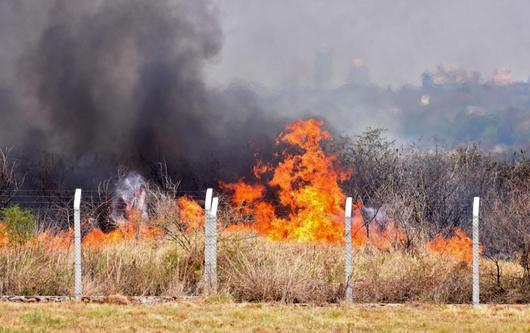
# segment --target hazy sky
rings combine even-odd
[[[333,54],[333,80],[338,84],[345,80],[352,57],[361,58],[369,70],[373,81],[383,86],[407,83],[419,84],[421,72],[431,70],[441,63],[453,64],[471,70],[480,71],[487,79],[496,68],[505,67],[511,69],[515,80],[527,80],[530,74],[530,1],[462,0],[278,0],[213,0],[219,11],[219,15],[224,34],[224,45],[221,53],[208,69],[208,80],[214,84],[225,84],[234,80],[242,80],[273,88],[292,86],[307,86],[313,84],[315,55],[318,50],[327,49]]]

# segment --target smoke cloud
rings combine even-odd
[[[339,131],[351,135],[359,134],[369,126],[389,128],[389,134],[400,141],[430,140],[434,137],[450,145],[466,142],[480,142],[489,149],[508,150],[516,146],[530,148],[530,103],[528,97],[530,90],[530,36],[526,33],[530,28],[530,21],[526,18],[530,8],[529,1],[513,0],[508,4],[493,0],[432,1],[410,0],[397,1],[389,0],[368,1],[362,0],[297,0],[281,1],[213,0],[219,4],[221,22],[226,41],[218,61],[208,67],[207,77],[211,84],[220,84],[232,80],[245,80],[273,91],[267,100],[267,108],[281,108],[302,115],[307,113],[322,115]],[[431,83],[421,81],[425,72],[432,74]]]
[[[231,78],[253,81],[273,89],[289,86],[306,86],[314,81],[314,65],[316,53],[324,49],[332,53],[332,84],[342,84],[348,75],[350,64],[353,58],[360,58],[369,69],[373,82],[383,87],[391,86],[396,88],[406,83],[418,84],[423,71],[434,68],[441,63],[450,63],[489,75],[498,67],[507,67],[513,70],[514,80],[527,80],[530,74],[530,64],[527,60],[530,52],[530,36],[526,33],[530,28],[530,22],[527,17],[530,9],[530,2],[523,0],[512,0],[507,3],[494,0],[427,1],[415,0],[379,0],[375,1],[357,0],[271,0],[267,1],[247,0],[212,0],[219,4],[220,18],[226,41],[220,59],[209,70],[209,76],[213,82],[224,82]]]
[[[203,68],[221,49],[223,38],[215,10],[208,1],[151,0],[46,0],[40,1],[0,0],[0,38],[3,46],[0,55],[0,146],[14,146],[26,166],[39,163],[48,156],[53,156],[48,172],[69,170],[65,178],[89,180],[111,174],[119,166],[137,169],[144,173],[155,173],[158,162],[165,162],[170,173],[182,177],[189,183],[211,182],[214,178],[231,175],[247,168],[252,158],[251,139],[266,140],[273,137],[279,122],[264,115],[250,92],[243,88],[232,88],[221,92],[207,89],[203,81]]]
[[[94,0],[0,0],[0,147],[13,147],[29,186],[55,187],[81,185],[91,186],[116,173],[117,168],[137,170],[151,180],[164,163],[170,176],[181,177],[185,188],[196,189],[245,176],[251,169],[255,153],[269,154],[274,139],[287,121],[314,116],[325,119],[336,132],[352,135],[358,134],[368,127],[388,127],[390,136],[403,140],[437,137],[452,145],[464,142],[481,142],[492,150],[530,146],[530,83],[521,81],[521,73],[528,71],[523,40],[527,4],[521,1],[512,6],[502,6],[491,0],[484,2],[482,10],[473,11],[474,1],[448,5],[444,0],[426,4],[415,1],[373,3],[369,2],[275,1],[257,3],[238,0]],[[421,73],[425,73],[421,86],[402,84],[422,78]],[[499,12],[514,18],[491,20]],[[447,61],[457,66],[436,66]],[[514,75],[502,65],[514,69]],[[472,22],[475,29],[465,29]],[[491,39],[477,39],[478,34]]]

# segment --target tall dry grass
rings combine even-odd
[[[150,295],[177,296],[196,293],[202,277],[202,253],[200,248],[196,247],[192,248],[188,251],[184,251],[178,246],[171,242],[136,242],[132,241],[93,250],[86,250],[83,257],[84,277],[84,283],[86,295],[108,295],[112,294],[139,295],[143,296]]]
[[[309,302],[317,303],[338,301],[341,297],[342,292],[341,281],[343,268],[340,254],[335,246],[321,245],[302,245],[298,243],[283,243],[271,241],[266,239],[256,238],[237,243],[229,243],[224,245],[220,265],[221,287],[239,301],[275,301],[304,303]]]
[[[220,236],[218,252],[218,263],[220,291],[228,294],[237,301],[261,302],[266,301],[324,303],[341,301],[344,293],[344,277],[343,248],[339,246],[319,244],[276,242],[243,234],[230,234]],[[200,295],[202,291],[203,253],[203,241],[198,237],[185,248],[174,241],[126,242],[91,250],[85,249],[83,256],[83,282],[85,295]],[[471,299],[471,264],[448,258],[438,257],[422,252],[411,255],[398,250],[382,251],[370,247],[354,252],[353,292],[355,302],[420,302],[469,303]],[[0,250],[0,295],[72,295],[73,279],[73,256],[71,251],[55,250],[43,247],[13,247]],[[483,302],[510,303],[530,302],[530,293],[524,282],[522,268],[515,263],[501,262],[503,277],[499,286],[496,277],[496,266],[485,258],[481,264],[481,293]]]
[[[174,243],[165,241],[147,242],[136,242],[130,241],[95,249],[84,249],[82,258],[84,294],[88,296],[117,294],[132,295],[154,295],[175,296],[198,293],[202,276],[202,250],[198,246],[185,251]],[[73,252],[40,247],[20,247],[0,250],[0,295],[71,295],[73,291]]]
[[[73,261],[67,252],[59,251],[50,251],[41,247],[25,247],[20,246],[8,248],[6,247],[0,249],[0,295],[67,295],[71,294],[71,287],[73,280]]]

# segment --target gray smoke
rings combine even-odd
[[[354,0],[294,0],[284,1],[212,0],[219,4],[221,21],[226,40],[220,60],[208,68],[208,81],[219,85],[234,79],[249,81],[273,91],[266,105],[272,108],[278,107],[302,115],[307,113],[322,115],[339,131],[352,135],[359,134],[369,126],[389,128],[389,134],[400,141],[431,141],[433,137],[450,145],[478,141],[491,150],[502,151],[522,147],[530,148],[530,67],[529,2],[522,0],[504,2],[493,0],[430,1],[412,0],[380,0],[376,1]],[[512,84],[494,77],[504,68],[511,70]],[[422,75],[426,72],[433,74],[431,85]],[[440,67],[444,75],[448,80],[440,80]]]
[[[166,162],[169,172],[191,183],[209,182],[222,175],[229,176],[249,168],[253,154],[248,144],[253,140],[271,140],[279,123],[262,112],[251,93],[243,87],[219,91],[208,91],[203,82],[203,69],[206,63],[217,55],[222,45],[222,35],[214,9],[207,0],[182,1],[178,0],[101,0],[95,1],[73,0],[0,0],[0,133],[0,146],[13,146],[29,168],[40,167],[47,156],[53,156],[49,172],[54,173],[59,169],[65,178],[90,180],[110,174],[119,166],[137,169],[145,174],[155,173],[158,162]],[[203,179],[190,179],[200,174]]]
[[[441,80],[432,63],[444,61],[428,52],[422,56],[429,62],[412,61],[422,67],[412,71],[418,78],[420,71],[430,70],[433,75],[420,86],[383,87],[381,82],[395,82],[381,73],[398,66],[392,52],[341,52],[339,46],[349,47],[356,39],[372,45],[370,34],[394,29],[388,18],[399,19],[405,33],[392,39],[400,44],[409,31],[423,33],[421,21],[408,25],[391,6],[378,13],[380,5],[369,5],[375,12],[380,30],[372,29],[371,15],[363,15],[371,21],[342,30],[327,13],[328,3],[295,1],[284,9],[284,2],[262,3],[266,11],[239,0],[218,2],[228,40],[224,60],[230,60],[220,75],[210,72],[210,78],[244,78],[251,82],[256,75],[266,81],[271,76],[284,75],[282,87],[268,91],[243,84],[214,89],[205,85],[205,71],[218,62],[224,39],[217,11],[208,0],[0,0],[0,147],[13,147],[26,178],[26,185],[47,188],[97,183],[120,169],[136,170],[151,180],[163,162],[171,176],[182,178],[185,187],[194,189],[216,184],[220,178],[229,181],[246,175],[251,169],[255,153],[270,153],[271,145],[286,118],[324,117],[337,131],[351,135],[359,134],[369,126],[389,128],[391,137],[413,141],[421,137],[446,139],[446,143],[481,142],[489,148],[528,147],[530,138],[529,82],[492,83],[488,75],[483,78],[460,80],[460,71],[444,73],[450,80]],[[336,13],[357,8],[342,1],[332,6]],[[293,21],[299,8],[310,12],[301,25]],[[411,47],[405,43],[398,54],[412,56]],[[261,57],[282,63],[271,67],[260,61]],[[333,64],[343,64],[349,68],[336,68],[327,57],[333,55]],[[447,42],[443,49],[448,52],[457,46]],[[403,10],[407,12],[417,4],[410,2]],[[316,73],[323,82],[314,82],[311,78]],[[503,48],[502,54],[511,54],[513,48]],[[467,22],[467,12],[462,11],[464,19],[456,21]],[[343,38],[332,33],[347,31]],[[346,14],[340,22],[352,21]],[[319,24],[328,27],[319,34]],[[438,36],[438,30],[432,28],[433,37]],[[321,61],[315,63],[315,52]],[[378,43],[389,41],[385,36]],[[274,20],[275,25],[265,23]]]
[[[120,179],[116,185],[115,191],[112,198],[112,207],[111,218],[115,225],[129,218],[128,214],[134,209],[138,210],[141,214],[140,218],[147,218],[148,214],[147,209],[147,184],[144,178],[139,173],[131,172]]]

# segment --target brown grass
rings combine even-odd
[[[275,301],[301,303],[337,302],[341,296],[341,268],[340,257],[337,252],[337,248],[324,245],[303,246],[291,243],[281,243],[260,239],[256,239],[236,247],[225,257],[221,272],[222,285],[237,301]]]
[[[231,234],[220,237],[218,263],[220,292],[239,302],[331,303],[341,302],[344,292],[344,275],[343,250],[341,246],[319,244],[276,242],[243,234]],[[171,296],[198,295],[202,293],[203,245],[201,238],[197,238],[185,248],[173,241],[127,242],[94,250],[85,250],[83,257],[84,276],[83,281],[85,295],[154,295]],[[422,252],[411,255],[396,250],[386,251],[367,248],[354,253],[353,289],[355,302],[368,303],[375,302],[402,303],[406,302],[469,303],[471,292],[471,264],[451,259],[432,256]],[[0,250],[0,295],[72,295],[73,277],[73,256],[70,252],[41,248],[12,248]],[[522,268],[515,263],[501,262],[502,278],[499,286],[495,277],[495,268],[490,261],[484,259],[481,263],[481,296],[483,302],[506,303],[524,303],[530,301],[530,293],[524,284]]]

